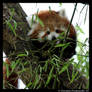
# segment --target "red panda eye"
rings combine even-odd
[[[56,33],[60,33],[60,30],[56,29]]]
[[[45,33],[50,34],[50,32],[48,31]]]

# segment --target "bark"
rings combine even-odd
[[[25,13],[22,9],[20,5],[17,3],[6,3],[8,4],[3,3],[3,49],[7,56],[12,52],[15,50],[17,51],[21,51],[20,52],[24,50],[24,48],[22,48],[26,46],[23,46],[25,42],[26,41],[27,33],[29,29],[29,27],[25,18],[26,18],[26,14]],[[7,25],[6,21],[9,21],[9,19],[10,21],[9,23],[14,27],[12,28],[16,27],[14,26],[15,24],[13,23],[17,23],[17,26],[15,31],[17,35],[16,37],[13,32],[12,32],[10,27],[8,23]],[[10,19],[10,17],[11,15],[12,17],[11,21]],[[14,14],[13,12],[14,10]]]
[[[16,58],[16,56],[17,54],[25,51],[25,49],[28,50],[30,50],[31,47],[29,46],[31,45],[29,41],[28,40],[29,38],[27,36],[28,29],[29,31],[30,29],[27,22],[25,18],[26,18],[26,14],[25,13],[22,9],[20,5],[17,3],[3,3],[3,50],[9,58],[11,60],[15,60]],[[74,81],[71,85],[67,85],[70,84],[67,82],[69,82],[67,74],[67,72],[64,72],[63,74],[59,76],[61,80],[60,79],[61,83],[60,81],[61,85],[60,83],[61,86],[59,86],[63,89],[78,89],[81,81],[81,89],[85,89],[86,87],[86,85],[88,81],[85,77],[81,75],[78,80]],[[14,23],[17,23],[17,26],[16,31],[15,29],[17,35],[14,35],[13,31],[12,33],[10,26],[9,28],[9,24],[8,26],[7,23],[5,22],[10,20],[10,16],[12,16],[12,18],[12,20],[8,23],[12,23],[10,24],[14,25]],[[28,79],[27,79],[23,76],[21,76],[21,79],[23,79],[24,83],[28,84],[27,83],[29,82]],[[73,65],[70,65],[69,70],[71,76],[73,69]],[[21,75],[29,76],[28,77],[26,77],[30,79],[30,75],[26,74],[29,72],[26,72]],[[12,14],[13,12],[13,8],[14,10],[14,12],[13,17]],[[82,73],[78,73],[79,76]]]

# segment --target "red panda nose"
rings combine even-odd
[[[53,35],[52,40],[55,40],[57,38],[54,36]]]

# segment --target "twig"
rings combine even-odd
[[[75,6],[72,16],[70,23],[68,27],[68,29],[65,36],[64,42],[65,42],[69,31],[70,31],[70,26],[73,20],[73,19],[75,12],[77,5],[77,4],[76,2]]]

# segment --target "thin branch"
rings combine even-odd
[[[86,12],[84,21],[84,25],[86,20],[87,15],[88,7],[87,5]]]
[[[77,4],[76,2],[75,6],[72,16],[70,23],[68,27],[68,29],[65,36],[64,42],[65,42],[69,31],[70,31],[70,26],[73,20],[74,15],[76,10]]]

